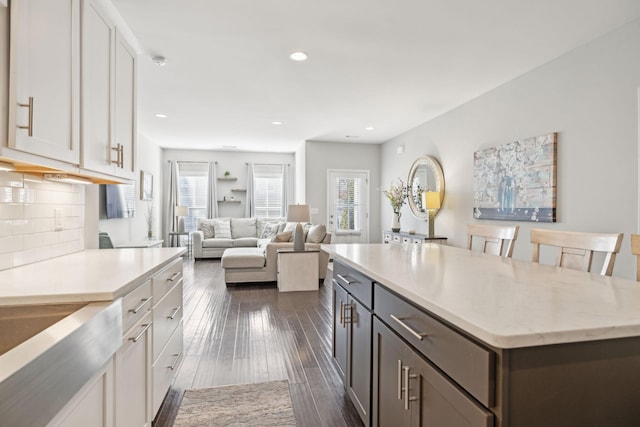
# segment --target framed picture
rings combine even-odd
[[[556,222],[556,183],[557,153],[557,133],[550,133],[474,152],[474,218],[479,219],[507,220],[541,222]]]
[[[149,172],[141,170],[140,185],[140,200],[153,200],[153,175]]]

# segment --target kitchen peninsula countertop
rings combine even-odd
[[[640,336],[640,284],[632,280],[598,275],[524,261],[483,254],[459,248],[428,243],[407,245],[371,244],[343,244],[323,245],[322,249],[408,300],[491,346],[503,349]]]
[[[129,248],[127,249],[93,249],[6,270],[0,271],[0,305],[48,304],[66,302],[88,302],[113,300],[127,294],[136,283],[144,276],[151,276],[167,262],[180,256],[185,252],[186,248],[163,248],[145,249]]]

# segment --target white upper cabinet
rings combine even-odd
[[[137,79],[137,56],[135,51],[123,36],[121,32],[116,30],[115,57],[115,135],[114,145],[121,150],[119,175],[125,177],[133,179],[136,165],[136,142],[137,128],[136,113],[137,109],[136,96],[137,89],[136,85]]]
[[[133,179],[135,170],[136,112],[136,66],[137,56],[134,50],[124,38],[98,0],[86,0],[83,10],[82,43],[82,145],[81,168],[123,178]]]
[[[10,61],[9,132],[8,144],[10,148],[75,165],[79,164],[79,95],[80,91],[79,64],[80,40],[79,36],[80,0],[12,0],[10,7]]]
[[[115,174],[115,165],[112,161],[117,161],[117,152],[111,150],[113,109],[112,104],[114,80],[113,76],[115,28],[99,5],[94,2],[88,1],[84,4],[82,15],[82,66],[81,70],[82,82],[82,138],[81,167],[107,174]]]

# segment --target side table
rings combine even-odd
[[[180,236],[186,236],[187,238],[187,257],[191,258],[191,236],[189,232],[169,232],[169,247],[174,247],[174,240],[175,242],[175,247],[179,247],[180,245]]]
[[[319,249],[307,249],[303,251],[294,251],[291,247],[277,250],[277,285],[280,292],[318,290],[319,286]]]

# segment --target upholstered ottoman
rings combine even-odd
[[[263,248],[247,247],[240,247],[238,248],[229,248],[225,250],[221,258],[221,265],[225,272],[225,283],[257,282],[265,280],[265,256]]]

